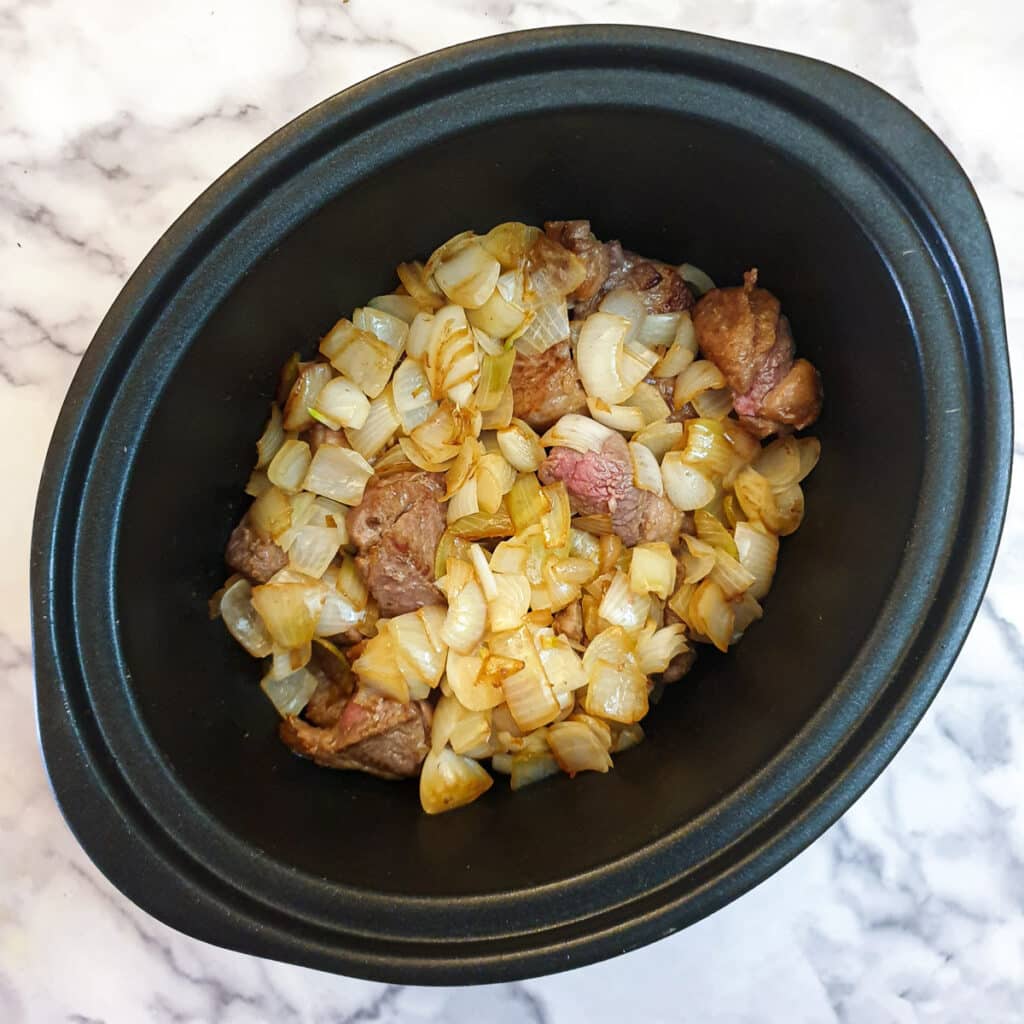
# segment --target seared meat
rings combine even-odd
[[[444,475],[416,471],[404,471],[370,478],[360,504],[349,513],[347,523],[350,538],[358,547],[357,565],[378,604],[381,616],[390,617],[414,610],[425,605],[444,603],[444,598],[433,584],[434,560],[438,543],[446,525],[446,516],[442,500],[445,492]]]
[[[600,243],[590,229],[589,220],[546,222],[545,229],[549,237],[559,242],[579,257],[588,271],[586,279],[569,297],[575,304],[574,317],[583,318],[595,310],[604,294],[618,287],[628,287],[639,293],[649,313],[681,312],[693,305],[693,295],[674,267],[659,261],[645,259],[634,253],[624,250],[618,241]]]
[[[431,706],[422,700],[405,704],[359,689],[353,697],[321,705],[319,712],[324,726],[313,725],[295,716],[287,718],[280,726],[280,738],[295,752],[325,767],[360,770],[389,780],[415,776],[429,749]]]
[[[544,224],[548,237],[558,242],[577,256],[583,262],[587,275],[583,282],[569,297],[573,301],[581,302],[591,299],[601,291],[611,269],[611,262],[608,248],[596,238],[590,229],[590,223],[586,220],[574,220],[572,221],[549,221]]]
[[[805,360],[793,361],[794,344],[788,321],[781,313],[779,300],[771,293],[756,286],[758,273],[755,269],[745,273],[743,287],[715,289],[705,294],[694,309],[693,319],[701,352],[718,366],[734,393],[734,407],[744,424],[763,437],[775,432],[802,429],[813,423],[820,413],[822,397],[820,379],[815,369]]]
[[[262,535],[251,526],[246,515],[233,531],[229,539],[225,554],[225,560],[229,567],[257,583],[265,583],[278,571],[286,566],[288,562],[287,554],[271,539]]]
[[[314,646],[313,654],[307,668],[317,679],[317,685],[303,713],[309,721],[322,728],[330,728],[336,725],[354,688],[354,677],[347,665],[318,646]]]
[[[538,356],[516,355],[510,381],[513,393],[515,415],[536,429],[544,430],[565,414],[586,412],[586,398],[568,341],[556,344]]]
[[[580,453],[564,447],[553,447],[537,473],[545,485],[561,479],[566,484],[573,510],[581,514],[610,514],[614,531],[628,547],[642,541],[661,541],[676,544],[684,516],[665,499],[634,487],[632,481],[632,465],[626,443],[619,434],[613,434],[599,452]]]

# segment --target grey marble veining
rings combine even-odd
[[[438,46],[511,29],[585,20],[669,25],[806,53],[862,73],[898,96],[936,129],[972,176],[990,219],[1002,263],[1013,367],[1024,380],[1024,141],[1018,109],[1024,86],[1024,8],[999,2],[720,0],[717,4],[644,0],[418,0],[185,0],[165,5],[152,0],[0,0],[0,429],[5,501],[0,530],[9,561],[0,589],[0,812],[0,1023],[213,1024],[402,1022],[544,1024],[646,1022],[833,1024],[1008,1024],[1024,1021],[1024,616],[1024,444],[1015,447],[1017,481],[996,574],[962,656],[921,726],[876,784],[826,835],[750,895],[689,930],[609,963],[538,981],[473,989],[402,988],[349,980],[230,953],[179,935],[136,910],[95,871],[60,820],[39,761],[33,719],[27,600],[27,558],[35,485],[59,402],[97,324],[132,269],[175,216],[219,173],[274,129],[318,100],[385,67]]]

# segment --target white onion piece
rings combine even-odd
[[[800,458],[800,472],[797,482],[802,482],[815,467],[820,459],[821,445],[817,438],[808,437],[800,439],[798,443]]]
[[[433,399],[428,379],[421,363],[416,359],[410,357],[405,359],[395,370],[392,387],[395,407],[403,429],[409,433],[428,419],[437,408],[437,402]]]
[[[357,428],[349,427],[346,431],[346,436],[353,450],[367,460],[373,458],[386,447],[399,429],[401,424],[392,396],[392,389],[390,384],[380,395],[369,403],[367,417],[361,426]]]
[[[515,277],[510,273],[499,278],[496,288],[480,307],[468,311],[467,315],[471,324],[495,338],[507,338],[524,327],[528,314],[521,306],[505,294],[506,290],[502,288],[502,278]]]
[[[456,593],[448,593],[448,608],[442,631],[442,638],[450,648],[464,654],[475,650],[482,639],[486,626],[488,608],[480,585],[475,578],[465,583]],[[453,560],[449,560],[450,567]]]
[[[647,316],[646,308],[638,293],[634,289],[619,287],[612,290],[604,297],[598,307],[601,312],[620,317],[628,322],[629,327],[623,339],[623,343],[628,343],[637,339],[644,326]]]
[[[528,612],[531,595],[531,586],[526,576],[518,572],[494,573],[494,579],[497,590],[496,596],[488,603],[489,627],[494,632],[501,632],[519,627]]]
[[[575,414],[565,414],[540,439],[543,447],[559,446],[566,447],[582,453],[597,451],[611,438],[615,436],[614,432],[609,428],[588,417]]]
[[[474,241],[437,265],[433,275],[437,283],[452,302],[468,309],[480,307],[486,302],[494,290],[501,272],[501,264],[480,245]]]
[[[311,415],[320,422],[334,430],[344,427],[358,428],[363,426],[369,413],[370,403],[365,394],[350,381],[340,375],[327,382],[320,391],[315,404],[310,410]]]
[[[408,703],[410,699],[410,688],[399,666],[389,628],[381,628],[378,633],[367,641],[360,656],[352,665],[352,669],[362,685],[375,692],[401,703]]]
[[[442,621],[443,609],[427,606],[435,610],[429,611],[424,608],[387,619],[387,626],[400,671],[410,687],[416,682],[430,688],[437,686],[444,672],[448,651],[443,641],[443,627],[441,627],[441,639],[435,636],[438,623]]]
[[[425,759],[420,773],[419,786],[421,806],[427,814],[437,814],[452,810],[472,802],[489,789],[493,783],[493,779],[479,763],[467,757],[459,755],[447,747],[437,752],[431,751]]]
[[[587,405],[593,419],[607,427],[627,433],[632,433],[644,427],[646,420],[642,409],[627,405],[610,405],[599,398],[587,397]]]
[[[633,387],[623,378],[620,367],[625,339],[631,326],[628,320],[608,313],[596,312],[587,317],[580,330],[576,351],[576,361],[583,385],[588,394],[601,399],[610,404],[617,404],[625,400],[632,392]]]
[[[248,514],[251,525],[258,533],[276,540],[292,526],[292,506],[288,496],[279,488],[272,486],[254,500]]]
[[[711,419],[725,419],[733,409],[733,394],[730,388],[726,387],[702,391],[692,397],[691,401],[699,417]]]
[[[633,441],[648,448],[657,459],[663,458],[667,452],[681,445],[683,440],[684,432],[683,424],[679,422],[663,421],[649,425],[634,436]]]
[[[296,494],[303,486],[303,482],[311,462],[310,448],[306,442],[295,440],[287,440],[280,448],[268,467],[267,472],[268,479],[272,484],[288,494]]]
[[[633,341],[623,346],[619,361],[619,376],[629,389],[631,393],[648,377],[659,360],[656,352]]]
[[[384,294],[371,299],[368,306],[385,312],[402,320],[410,325],[420,312],[421,306],[411,295],[391,294]]]
[[[633,468],[633,483],[636,488],[662,496],[664,492],[664,488],[661,470],[656,457],[649,448],[639,442],[629,442],[628,446]]]
[[[340,545],[338,530],[330,527],[305,525],[296,532],[288,548],[289,565],[297,571],[314,578],[320,578],[329,566],[338,552]]]
[[[261,689],[271,701],[281,717],[285,718],[298,715],[305,708],[317,686],[317,678],[303,667],[279,680],[267,675],[261,682]]]
[[[512,420],[514,411],[514,394],[510,385],[505,391],[500,402],[495,409],[483,412],[481,418],[481,428],[485,430],[501,429],[507,427]]]
[[[755,576],[727,552],[721,548],[715,548],[715,564],[710,574],[710,578],[720,587],[726,600],[733,601],[747,591],[755,581]]]
[[[267,492],[273,486],[269,480],[266,473],[262,470],[254,469],[249,478],[244,489],[245,493],[251,497],[256,498]]]
[[[650,611],[651,603],[649,595],[635,593],[630,586],[629,578],[621,570],[617,570],[599,606],[598,613],[602,619],[613,625],[619,626],[628,631],[635,631],[640,629],[646,621]]]
[[[685,626],[681,623],[675,623],[655,631],[649,636],[642,637],[637,644],[636,653],[640,670],[647,676],[665,672],[673,659],[688,649],[688,645],[685,633]]]
[[[502,682],[503,693],[510,712],[520,730],[526,732],[555,721],[561,709],[548,681],[544,677],[537,658],[538,668],[528,666],[506,677]]]
[[[409,322],[384,310],[370,306],[356,309],[353,314],[353,324],[362,330],[372,333],[393,348],[402,352],[409,332]]]
[[[691,600],[691,609],[700,630],[723,654],[727,650],[734,633],[735,614],[733,608],[726,599],[719,586],[713,581],[708,579],[701,583]]]
[[[635,594],[644,594],[653,593],[665,601],[674,592],[677,566],[676,559],[667,543],[659,542],[637,544],[632,550],[629,574],[629,585]]]
[[[285,431],[302,431],[312,426],[314,421],[308,411],[315,403],[320,390],[334,375],[328,363],[314,362],[306,365],[300,369],[286,401],[283,416],[283,427]]]
[[[587,685],[587,676],[581,659],[565,638],[549,633],[540,637],[538,653],[546,675],[556,691],[573,692]]]
[[[560,766],[551,753],[547,750],[543,753],[527,751],[512,756],[510,766],[510,785],[512,790],[516,791],[560,772]]]
[[[272,404],[270,416],[257,443],[257,458],[256,469],[263,469],[267,467],[285,440],[285,436],[281,411],[276,404]]]
[[[681,408],[701,392],[711,389],[719,389],[724,387],[726,383],[724,376],[715,364],[708,360],[699,360],[690,364],[676,379],[674,395],[674,404],[676,409]]]
[[[431,334],[433,330],[434,314],[425,312],[419,312],[410,325],[410,330],[406,340],[406,349],[407,355],[417,360],[422,360],[427,350]]]
[[[296,583],[268,583],[253,589],[251,598],[253,606],[263,622],[274,643],[283,648],[298,647],[312,640],[325,595],[325,590],[318,582]]]
[[[571,776],[582,771],[596,771],[606,773],[612,765],[611,757],[593,731],[583,722],[559,722],[548,728],[548,741],[555,759],[562,770]]]
[[[544,448],[536,432],[522,420],[513,418],[508,427],[497,431],[496,438],[499,449],[506,460],[516,470],[523,473],[535,472],[544,460],[545,456]]]
[[[394,366],[401,354],[400,349],[392,346],[369,331],[362,330],[343,317],[321,341],[319,348],[321,353],[327,357],[334,368],[354,382],[369,398],[376,398],[385,388],[389,380]]]
[[[518,333],[514,336],[517,349],[528,355],[539,355],[570,336],[570,329],[567,304],[564,298],[559,298],[534,308],[530,317]]]
[[[637,340],[645,346],[655,348],[663,348],[671,345],[676,336],[681,318],[689,313],[675,312],[657,314],[647,314],[638,335]]]
[[[470,547],[470,556],[472,564],[485,599],[489,602],[496,598],[498,594],[498,589],[494,574],[490,569],[487,552],[477,543],[472,543]]]
[[[272,643],[270,636],[252,604],[252,587],[248,580],[239,578],[224,590],[220,600],[220,615],[233,638],[251,655],[258,658],[266,657],[271,653]]]
[[[301,647],[288,650],[275,647],[272,652],[270,668],[265,678],[269,680],[282,680],[308,665],[312,652],[312,643],[307,643]]]
[[[477,482],[474,477],[466,480],[452,496],[448,503],[447,512],[447,523],[452,523],[464,517],[478,513],[480,509],[477,494]]]
[[[684,462],[682,452],[670,451],[665,454],[661,465],[665,495],[674,506],[682,511],[692,511],[704,507],[715,497],[716,491],[715,485],[698,470]]]
[[[699,297],[707,292],[716,288],[714,281],[701,269],[688,263],[684,263],[678,267],[678,274],[687,282],[691,284]]]
[[[353,450],[333,445],[321,445],[313,457],[303,484],[305,490],[328,497],[345,505],[354,506],[361,501],[366,484],[373,474],[373,468],[363,457]]]
[[[351,628],[357,626],[365,620],[366,614],[364,608],[357,608],[348,596],[330,587],[325,587],[324,602],[314,630],[314,635],[320,637],[331,637],[344,633]]]
[[[447,682],[458,701],[465,709],[476,711],[488,710],[504,702],[502,680],[521,666],[521,662],[493,655],[481,648],[482,653],[461,654],[451,648],[448,653],[446,672]]]
[[[427,273],[423,265],[417,261],[400,264],[396,269],[396,273],[409,295],[413,297],[424,310],[433,311],[444,304],[444,299],[431,275]]]

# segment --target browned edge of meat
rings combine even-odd
[[[287,554],[270,538],[260,534],[251,524],[247,514],[230,534],[225,553],[225,561],[230,568],[242,574],[255,583],[266,583],[274,574],[287,565],[288,561]]]
[[[704,295],[694,308],[692,315],[700,351],[721,370],[734,394],[734,407],[744,425],[760,437],[810,426],[820,415],[822,400],[821,378],[807,359],[793,360],[794,344],[788,320],[782,315],[779,300],[770,292],[757,286],[758,273],[756,268],[744,273],[744,285],[737,287],[713,289]]]
[[[371,477],[361,501],[348,515],[347,524],[351,540],[358,548],[357,565],[383,616],[390,617],[412,611],[425,605],[444,604],[444,597],[433,584],[434,560],[438,543],[446,525],[445,507],[442,503],[445,491],[444,475],[414,470]]]
[[[515,357],[510,381],[513,393],[514,415],[540,431],[547,429],[563,415],[584,412],[587,407],[585,394],[568,341],[556,344],[538,356],[527,356],[520,352]]]
[[[313,760],[319,765],[337,769],[360,770],[384,779],[398,779],[416,776],[429,749],[432,709],[426,701],[414,701],[406,704],[358,689],[353,697],[332,701],[321,700],[310,716],[318,713],[323,725],[315,725],[293,715],[281,723],[279,730],[282,741],[296,753]]]

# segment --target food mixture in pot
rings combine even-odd
[[[801,483],[819,459],[818,440],[793,435],[816,422],[823,398],[818,372],[796,354],[789,322],[753,268],[740,285],[718,288],[699,268],[648,259],[595,237],[587,220],[499,224],[484,236],[467,231],[445,242],[427,260],[398,266],[399,286],[331,327],[311,362],[293,356],[285,366],[246,491],[254,500],[227,544],[226,561],[233,572],[211,606],[246,652],[264,661],[263,689],[281,716],[280,737],[294,752],[324,767],[358,770],[391,780],[418,776],[421,804],[428,814],[451,810],[477,799],[504,773],[515,790],[559,772],[609,771],[613,756],[643,741],[642,721],[664,691],[688,673],[701,643],[726,651],[759,618],[775,571],[780,538],[797,530],[805,511]]]

